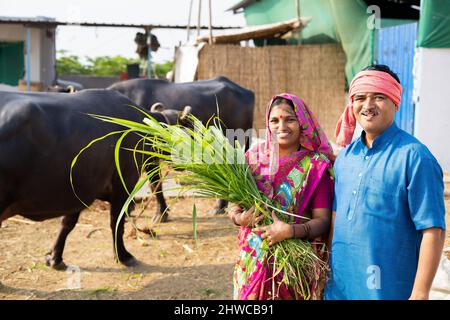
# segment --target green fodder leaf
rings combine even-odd
[[[107,134],[101,137],[95,139],[91,141],[83,148],[82,148],[74,158],[71,163],[70,170],[70,181],[71,187],[73,192],[77,198],[85,207],[89,207],[78,195],[75,189],[73,182],[73,169],[79,158],[83,152],[89,148],[94,144],[110,136],[117,134],[123,133],[123,131],[115,131]]]
[[[125,190],[126,190],[127,194],[130,194],[128,190],[128,188],[123,177],[120,164],[120,151],[122,142],[128,134],[132,133],[134,131],[133,129],[129,129],[124,132],[121,136],[116,143],[114,153],[116,168],[117,171],[120,179]]]
[[[135,196],[144,185],[144,184],[148,182],[149,178],[147,177],[139,180],[136,184],[126,200],[123,206],[122,207],[116,222],[115,231],[115,244],[114,244],[116,256],[118,259],[117,238],[119,224],[121,220],[124,217],[125,213],[128,217],[128,209]]]
[[[288,253],[285,257],[281,256],[277,257],[277,255],[280,255],[279,250],[278,252],[275,248],[275,254],[274,252],[276,264],[275,262],[274,264],[274,268],[275,266],[276,268],[273,273],[273,277],[274,277],[284,270],[285,268],[289,258],[289,254]]]
[[[148,118],[151,117],[149,118],[153,118],[149,113],[136,106],[129,104],[128,105],[128,106],[133,108],[140,112]]]
[[[144,150],[146,137],[141,137],[141,139],[137,142],[132,151],[133,153],[133,158],[137,172],[141,171],[142,175],[142,171],[145,167],[145,165],[150,159],[145,160],[144,154],[140,153],[139,150]],[[140,157],[141,166],[139,166],[138,154]],[[131,150],[128,148],[122,148],[125,150]],[[143,146],[140,148],[141,144]]]
[[[146,133],[152,133],[150,132],[149,131],[149,127],[141,123],[129,120],[118,118],[107,116],[91,114],[87,114],[92,117],[100,120],[118,125],[120,125],[127,128]]]
[[[140,150],[128,148],[122,148],[122,150],[126,150],[137,154],[138,153],[144,155],[148,155],[159,159],[162,160],[170,161],[172,156],[150,151],[148,151]]]
[[[268,215],[261,224],[266,225],[272,223],[270,211],[273,210],[285,217],[292,214],[282,210],[264,194],[259,191],[251,171],[245,162],[245,154],[238,141],[230,143],[221,130],[214,126],[209,126],[211,118],[205,128],[201,121],[191,115],[193,129],[184,129],[178,126],[174,127],[159,123],[150,117],[143,119],[144,124],[133,128],[131,123],[125,122],[120,123],[141,136],[146,141],[142,144],[153,149],[147,150],[136,150],[137,146],[133,149],[127,149],[135,154],[139,153],[154,157],[171,166],[185,170],[183,181],[189,183],[186,187],[195,191],[200,194],[240,203],[243,208],[248,209],[254,205],[260,211]],[[314,253],[312,247],[297,241],[284,240],[275,247],[269,247],[263,240],[263,248],[273,260],[274,268],[274,276],[282,274],[282,282],[291,287],[300,295],[306,298],[310,297],[308,282],[316,272],[319,259]],[[197,213],[195,203],[193,209],[193,227],[195,246],[196,248],[198,243],[197,224]],[[130,203],[128,200],[121,212],[121,218],[126,212]],[[220,118],[213,118],[214,124],[221,129]],[[146,177],[152,176],[155,170]],[[225,151],[225,156],[221,151]]]

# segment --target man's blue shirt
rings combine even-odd
[[[372,148],[367,148],[362,139],[364,134],[340,152],[335,163],[335,194],[333,209],[336,213],[330,263],[331,270],[325,293],[325,299],[408,299],[411,293],[417,269],[420,245],[422,237],[421,230],[433,227],[445,228],[444,186],[442,169],[428,149],[414,137],[397,127],[394,123],[372,142]]]

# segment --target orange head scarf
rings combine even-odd
[[[382,71],[372,70],[360,71],[351,82],[349,90],[349,102],[340,118],[339,118],[335,132],[336,142],[339,146],[344,147],[351,142],[356,125],[356,119],[353,113],[353,99],[355,94],[371,92],[381,93],[387,96],[396,106],[400,105],[402,93],[402,86],[388,73]]]

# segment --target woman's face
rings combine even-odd
[[[269,116],[269,128],[271,133],[277,137],[277,141],[280,147],[285,148],[283,149],[292,148],[298,150],[300,143],[300,126],[296,115],[291,106],[286,103],[282,103],[272,107]]]

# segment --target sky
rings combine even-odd
[[[0,0],[0,16],[30,17],[43,16],[54,18],[59,21],[80,22],[147,24],[178,25],[186,25],[188,20],[190,0],[132,0],[122,1],[100,0],[68,0],[64,1],[50,0]],[[136,47],[134,40],[136,32],[142,32],[142,29],[66,26],[59,26],[57,30],[56,45],[58,50],[64,50],[68,53],[82,57],[111,56],[120,55],[130,58],[137,58]],[[186,30],[166,29],[154,29],[153,33],[157,36],[161,46],[157,52],[153,54],[153,60],[159,63],[173,59],[175,46],[186,42],[187,36]],[[234,14],[225,10],[240,1],[236,0],[211,0],[212,6],[212,26],[245,26],[245,19],[243,14]],[[202,1],[202,10],[201,19],[202,25],[208,25],[208,0],[193,0],[191,25],[196,25],[198,16],[198,9],[199,1]],[[197,35],[194,29],[191,33],[191,40]],[[206,29],[202,34],[208,33]]]

